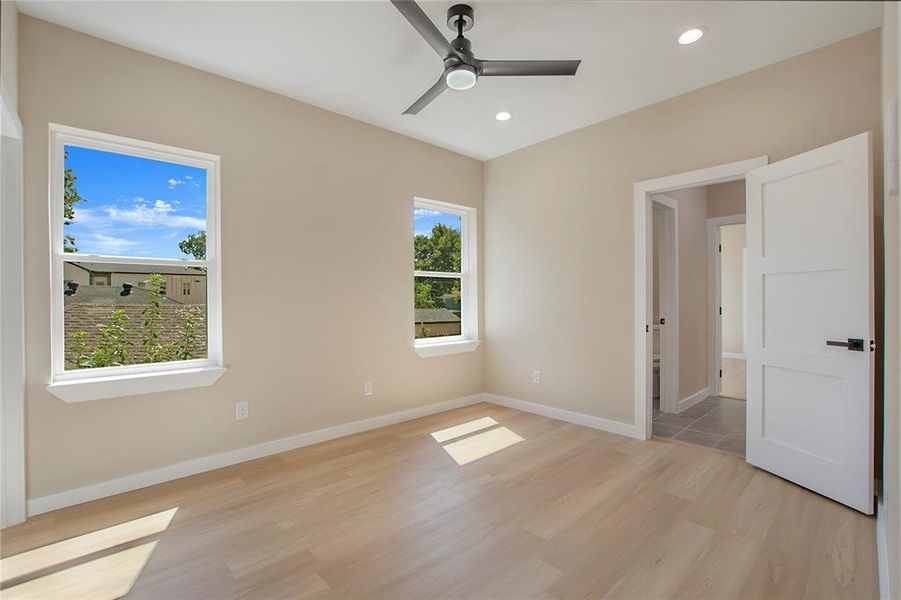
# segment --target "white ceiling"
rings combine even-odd
[[[831,43],[880,26],[882,10],[880,2],[736,2],[732,1],[672,2],[475,2],[476,25],[468,34],[477,57],[500,59],[583,59],[577,77],[515,78],[483,78],[472,91],[445,93],[415,117],[400,113],[437,80],[443,66],[439,58],[389,2],[126,2],[18,0],[21,12],[132,48],[266,89],[480,159],[491,158],[546,139]],[[445,13],[451,2],[422,2],[423,9],[449,38]],[[692,46],[680,46],[675,41],[681,30],[702,24],[709,34]],[[500,124],[493,117],[500,110],[512,112],[512,120]]]

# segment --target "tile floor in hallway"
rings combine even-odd
[[[745,434],[746,414],[745,401],[723,397],[711,396],[679,414],[664,413],[659,410],[659,399],[654,399],[653,436],[660,438],[668,438],[717,449],[744,457],[745,453]]]

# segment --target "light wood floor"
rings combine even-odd
[[[108,533],[118,540],[129,531],[163,531],[89,556],[93,559],[132,547],[149,547],[153,552],[128,597],[156,599],[197,598],[579,598],[877,598],[874,520],[753,467],[736,456],[666,440],[638,441],[492,405],[480,404],[43,515],[2,532],[3,557],[177,507],[174,517],[167,513]],[[22,581],[89,560],[83,557],[5,584],[5,592]],[[470,432],[452,431],[433,437],[431,433],[487,417],[496,420],[475,422]]]

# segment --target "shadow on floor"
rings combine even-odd
[[[678,414],[662,413],[659,409],[659,399],[654,399],[653,428],[653,435],[660,438],[667,438],[721,450],[743,457],[745,453],[746,402],[742,400],[715,396],[711,396]]]

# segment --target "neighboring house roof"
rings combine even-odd
[[[71,264],[95,273],[149,274],[194,275],[204,276],[207,274],[198,267],[186,266],[159,266],[128,264],[113,264],[89,262],[73,262]]]
[[[133,286],[129,295],[124,297],[119,294],[123,291],[122,286],[79,285],[74,295],[64,297],[64,304],[92,304],[116,306],[127,305],[144,305],[148,300],[148,290]],[[182,304],[177,301],[164,296],[160,301],[164,304]]]
[[[449,310],[444,308],[438,309],[415,309],[415,323],[439,323],[460,322],[461,318]]]

